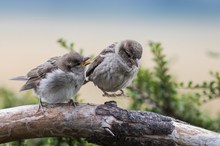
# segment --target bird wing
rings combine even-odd
[[[106,55],[108,53],[115,53],[115,47],[117,43],[115,43],[109,46],[100,53],[94,60],[89,67],[86,73],[86,75],[87,77],[91,75],[97,66],[101,64],[101,63],[104,59],[104,55]]]
[[[45,63],[38,66],[27,73],[27,81],[25,85],[19,90],[21,91],[26,90],[34,88],[36,88],[39,83],[41,79],[45,78],[46,74],[53,71],[54,70],[58,68],[57,64],[56,63],[59,58],[58,56],[56,57],[50,58],[50,59],[45,62]]]

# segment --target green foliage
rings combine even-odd
[[[217,98],[219,98],[220,96],[220,73],[218,72],[210,72],[210,74],[212,78],[210,81],[205,81],[199,84],[200,83],[195,84],[194,85],[192,81],[191,81],[187,84],[189,85],[184,85],[184,83],[180,83],[179,86],[181,88],[190,90],[196,93],[198,97],[202,97],[202,102],[207,102],[212,99]]]
[[[197,123],[197,125],[211,130],[218,131],[219,133],[220,129],[220,115],[215,119],[213,119],[203,113],[200,112],[197,107],[216,98],[219,98],[220,96],[220,76],[219,72],[210,72],[210,74],[212,78],[211,80],[202,82],[203,83],[194,83],[191,81],[186,84],[188,85],[184,85],[184,83],[180,83],[179,87],[180,89],[184,89],[186,93],[187,92],[191,94],[188,95],[192,96],[193,100],[192,102],[196,103],[196,107],[195,105],[193,108],[190,106],[188,106],[188,109],[190,109],[190,111],[185,110],[184,116],[189,119],[191,119],[195,120],[193,122]],[[187,101],[188,101],[188,99],[184,99]],[[195,118],[193,119],[193,117],[197,117]],[[186,104],[189,105],[191,104]]]
[[[61,38],[57,41],[58,43],[59,44],[65,49],[69,51],[74,51],[74,43],[72,42],[69,44],[67,44],[67,41],[62,38]]]
[[[78,138],[64,137],[52,137],[50,138],[39,138],[27,140],[23,140],[11,142],[6,144],[0,144],[0,146],[9,146],[7,145],[14,146],[97,146],[97,145],[89,143],[82,138]]]
[[[148,106],[143,106],[146,107],[142,110],[152,110],[152,111],[161,113],[169,115],[173,115],[173,112],[172,107],[175,103],[177,99],[176,98],[177,92],[175,87],[176,85],[172,78],[171,77],[168,73],[167,60],[166,62],[165,55],[162,54],[162,50],[160,44],[156,43],[150,43],[151,50],[154,56],[154,61],[156,64],[152,72],[148,69],[141,68],[137,75],[137,78],[134,83],[129,89],[129,93],[132,94],[136,93],[134,94],[136,95],[132,95],[133,101],[131,105],[132,110],[133,109],[139,109],[139,107],[143,107],[142,103],[146,105],[146,102]],[[137,99],[142,102],[136,102],[136,98]],[[136,105],[138,103],[141,105]]]
[[[31,93],[33,92],[25,92],[21,94],[19,94],[19,96],[13,91],[4,87],[0,87],[0,108],[6,108],[18,106],[22,105],[38,103],[38,99]]]
[[[151,42],[149,45],[154,58],[153,58],[155,65],[152,70],[144,68],[140,69],[134,82],[128,89],[128,93],[132,98],[132,102],[130,106],[131,109],[152,111],[173,117],[190,123],[191,124],[206,128],[212,130],[216,131],[220,131],[220,117],[216,119],[211,118],[200,111],[199,108],[203,103],[211,100],[214,98],[220,97],[220,78],[219,73],[210,73],[215,79],[201,84],[196,84],[191,81],[189,81],[186,86],[183,82],[179,83],[173,79],[169,72],[168,65],[166,57],[163,53],[163,49],[159,43],[155,43]],[[191,90],[184,90],[189,89]]]
[[[218,52],[208,51],[207,54],[209,57],[214,58],[219,58],[220,56],[220,52]]]
[[[61,47],[69,51],[76,51],[75,48],[75,44],[72,42],[71,42],[68,44],[66,40],[62,38],[58,39],[57,43],[61,45]],[[83,55],[84,53],[84,51],[81,47],[78,52],[79,52],[79,54]]]
[[[33,140],[31,144],[29,141],[28,145],[34,145],[39,146],[37,145],[48,146],[96,146],[92,144],[90,144],[82,138],[78,138],[66,137],[59,137],[57,138],[43,138],[39,139],[41,138],[35,140],[34,142]]]

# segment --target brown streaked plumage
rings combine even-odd
[[[85,58],[79,54],[75,52],[71,52],[61,56],[53,57],[51,58],[43,64],[40,65],[28,72],[26,76],[22,76],[14,78],[12,79],[15,80],[26,80],[26,83],[22,87],[20,90],[21,91],[32,89],[34,89],[34,90],[39,97],[40,101],[40,106],[41,104],[41,100],[45,102],[52,103],[58,103],[63,102],[67,100],[71,100],[71,99],[78,91],[84,82],[85,78],[84,74],[86,65],[90,63],[88,61],[88,57]]]
[[[94,60],[92,64],[89,67],[86,73],[86,77],[87,76],[89,81],[91,81],[96,85],[104,92],[104,96],[119,96],[124,95],[123,91],[122,89],[128,86],[132,81],[136,75],[137,72],[139,67],[139,61],[142,55],[142,46],[137,42],[133,40],[123,40],[125,41],[118,42],[111,45],[107,48],[102,51]],[[119,90],[121,90],[121,94],[110,94],[106,92],[115,92]]]

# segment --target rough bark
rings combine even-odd
[[[65,104],[44,105],[44,111],[37,112],[38,105],[30,105],[0,110],[0,143],[10,142],[16,140],[41,137],[81,137],[85,138],[90,142],[102,145],[111,146],[126,146],[167,145],[201,145],[220,146],[220,134],[197,127],[188,124],[174,119],[151,112],[135,111],[122,109],[117,106],[115,102],[109,102],[102,105],[84,104],[80,104],[75,107]]]

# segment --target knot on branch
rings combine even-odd
[[[174,126],[172,123],[172,118],[160,115],[155,113],[149,112],[134,111],[130,111],[117,107],[117,106],[116,102],[112,101],[111,102],[107,102],[103,105],[99,105],[96,109],[96,113],[97,115],[108,116],[112,116],[117,120],[113,121],[111,130],[112,130],[115,135],[114,131],[120,131],[119,135],[124,135],[128,136],[128,134],[131,135],[136,136],[151,135],[166,135],[171,134],[174,128]]]

